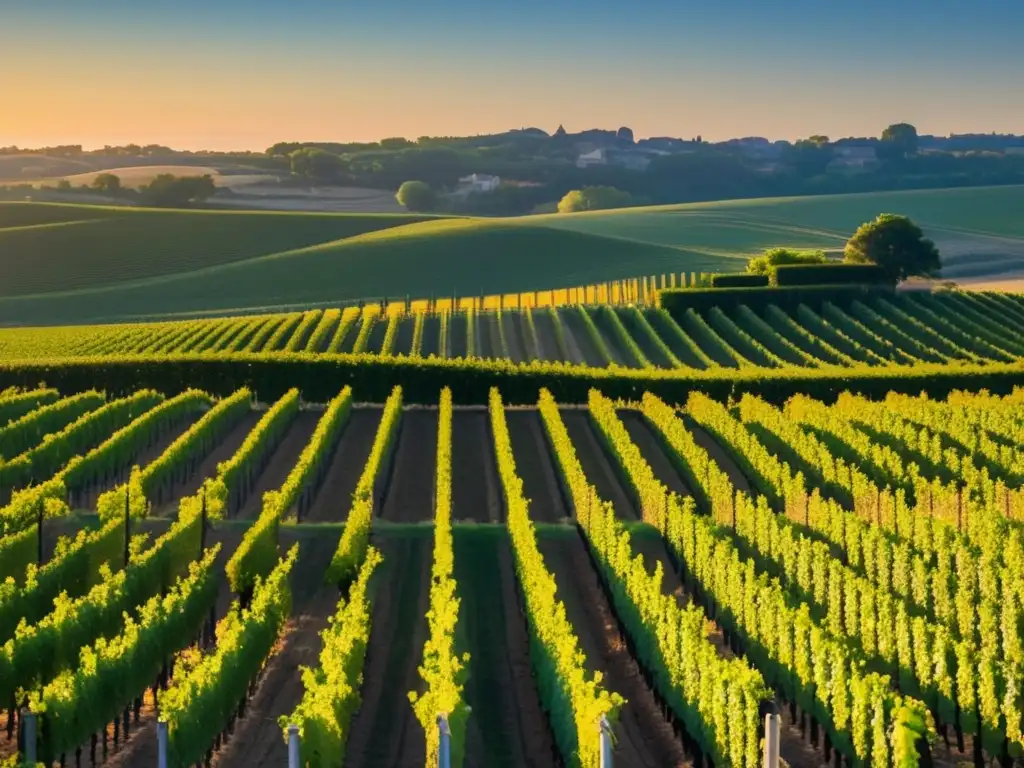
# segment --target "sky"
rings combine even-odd
[[[631,127],[636,136],[702,136],[707,140],[758,135],[780,140],[819,134],[833,137],[878,135],[890,122],[912,122],[921,133],[1024,132],[1024,0],[435,0],[89,0],[0,0],[0,145],[18,145],[158,143],[184,149],[263,149],[278,141],[371,141],[390,136],[469,135],[526,127],[579,129]]]

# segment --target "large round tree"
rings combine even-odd
[[[411,212],[426,212],[434,210],[437,202],[436,195],[432,188],[423,181],[407,181],[402,184],[397,193],[396,198],[398,202]]]
[[[907,217],[893,214],[882,214],[874,220],[861,225],[845,246],[844,259],[848,263],[876,264],[884,269],[894,282],[903,280],[910,276],[936,276],[941,268],[940,254],[935,244],[924,236],[922,230]]]

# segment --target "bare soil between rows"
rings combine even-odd
[[[262,500],[264,493],[281,488],[316,428],[316,424],[324,413],[316,411],[299,411],[271,456],[265,469],[257,479],[243,506],[236,517],[242,519],[256,519],[262,510]]]
[[[152,514],[157,517],[172,515],[176,512],[179,500],[197,492],[204,480],[215,475],[219,463],[229,460],[241,446],[262,415],[259,411],[251,411],[243,417],[203,459],[196,470],[182,482],[176,483],[158,502],[154,502]]]
[[[588,411],[581,409],[562,409],[561,415],[581,465],[590,483],[594,485],[601,499],[612,503],[617,517],[621,519],[633,520],[640,519],[639,511],[633,497],[620,477],[620,473],[612,463],[592,422]]]
[[[571,517],[571,512],[566,504],[554,460],[551,454],[539,412],[534,409],[506,410],[506,418],[515,461],[517,474],[523,482],[523,491],[529,502],[530,518],[536,522],[558,523]]]
[[[567,616],[576,632],[590,673],[600,672],[604,675],[603,686],[623,696],[627,702],[620,711],[616,726],[615,765],[630,768],[648,768],[691,765],[682,743],[662,715],[657,699],[646,683],[638,665],[630,653],[625,639],[620,633],[615,615],[606,598],[580,535],[574,531],[542,532],[538,541],[544,560],[556,579],[559,597],[565,604]]]
[[[393,522],[418,522],[433,520],[436,465],[436,446],[438,426],[438,412],[434,409],[408,409],[403,413],[391,471],[381,507],[381,518]]]
[[[421,343],[420,355],[425,358],[434,355],[438,355],[440,350],[440,341],[441,321],[439,316],[433,314],[429,314],[424,318]]]
[[[499,522],[503,520],[503,508],[500,487],[489,424],[489,415],[483,411],[460,411],[453,412],[452,433],[452,517],[456,521]]]
[[[394,355],[409,355],[411,351],[415,327],[416,317],[409,315],[402,318],[399,322],[394,344],[390,353]]]
[[[594,343],[583,319],[580,315],[580,308],[571,306],[560,308],[558,312],[562,322],[567,344],[570,348],[569,353],[577,361],[592,367],[607,367],[607,362]]]
[[[511,360],[516,363],[522,363],[529,359],[526,352],[527,348],[523,331],[523,315],[519,312],[510,312],[502,312],[501,320]]]
[[[383,413],[382,409],[374,407],[352,409],[348,424],[344,427],[322,483],[302,521],[308,523],[345,521],[351,506],[352,496],[370,454]]]
[[[421,681],[417,671],[428,630],[425,616],[429,603],[431,556],[433,539],[429,529],[400,535],[375,535],[373,544],[381,550],[384,560],[373,586],[373,607],[370,638],[363,672],[362,703],[352,722],[346,753],[345,765],[349,768],[422,768],[425,761],[425,736],[408,698],[408,691],[422,690]]]
[[[236,724],[234,733],[225,747],[219,751],[213,764],[219,768],[276,768],[287,764],[288,756],[279,718],[291,714],[304,695],[299,665],[317,667],[322,646],[320,634],[328,625],[328,619],[336,610],[340,595],[335,585],[325,585],[324,575],[337,546],[340,532],[282,529],[281,548],[283,554],[297,541],[300,547],[299,556],[290,579],[293,596],[292,616],[286,626],[275,653],[264,668],[258,688],[246,708],[246,716]]]

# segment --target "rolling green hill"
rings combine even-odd
[[[997,276],[1024,270],[1024,186],[733,201],[507,219],[450,219],[412,216],[184,211],[0,203],[0,323],[60,323],[336,303],[364,298],[515,292],[583,284],[644,274],[742,269],[745,258],[771,245],[840,249],[856,225],[882,212],[906,213],[922,224],[944,253],[947,277]]]

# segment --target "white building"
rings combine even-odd
[[[479,174],[475,173],[459,179],[460,191],[464,191],[467,193],[482,193],[491,192],[495,190],[499,187],[501,182],[500,177],[486,174]]]
[[[596,165],[606,165],[608,161],[606,149],[599,148],[589,152],[579,155],[576,164],[578,168],[585,168]]]

